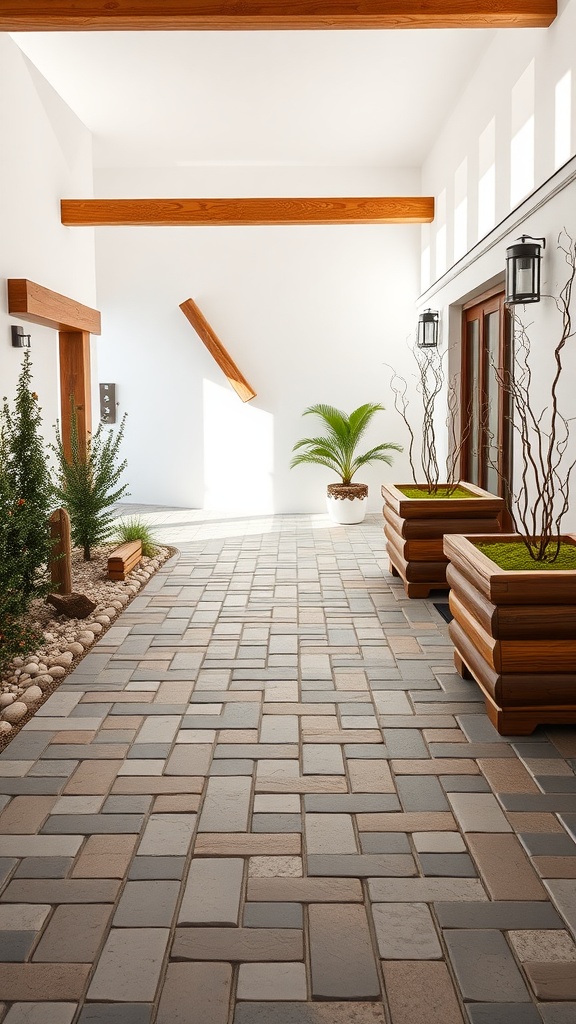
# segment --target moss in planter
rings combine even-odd
[[[435,492],[428,492],[427,485],[423,485],[403,486],[398,488],[406,497],[431,500],[440,499],[444,500],[448,499],[470,499],[478,496],[459,486],[452,488],[445,485],[439,485]]]
[[[483,542],[475,545],[478,549],[502,569],[514,571],[549,571],[576,570],[576,545],[565,543],[561,544],[558,557],[554,562],[546,561],[536,561],[531,558],[523,542],[519,541],[509,542]]]

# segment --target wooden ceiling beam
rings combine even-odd
[[[101,317],[99,311],[83,305],[68,297],[26,279],[8,279],[8,312],[20,319],[66,332],[80,331],[98,335],[101,333]]]
[[[126,226],[130,225],[151,226],[213,226],[369,224],[430,223],[434,216],[434,197],[371,197],[349,198],[333,197],[328,198],[132,199],[70,199],[61,201],[61,221],[65,226]]]
[[[549,26],[557,15],[557,0],[361,0],[243,0],[237,3],[226,0],[116,0],[112,3],[108,0],[0,0],[0,31],[198,30],[352,29],[515,28]]]

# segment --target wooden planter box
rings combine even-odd
[[[576,724],[576,570],[509,571],[500,568],[472,543],[493,538],[485,537],[446,536],[443,545],[450,562],[446,576],[451,589],[449,600],[453,619],[448,628],[455,647],[455,666],[464,678],[474,678],[483,692],[489,718],[502,735],[528,735],[540,724]],[[576,544],[576,535],[563,537],[564,542]],[[514,539],[514,535],[503,535],[500,540]]]
[[[505,507],[504,500],[472,484],[461,482],[457,485],[470,493],[470,498],[429,498],[424,491],[422,498],[408,498],[399,488],[403,486],[410,487],[415,485],[382,485],[381,492],[384,499],[383,513],[385,521],[384,529],[392,574],[402,578],[407,596],[411,598],[427,598],[431,589],[448,589],[446,578],[447,557],[443,548],[443,539],[446,534],[500,533],[500,517]]]

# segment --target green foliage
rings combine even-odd
[[[381,404],[367,403],[355,410],[349,415],[329,405],[323,404],[314,405],[305,410],[303,415],[316,415],[322,420],[327,429],[327,436],[300,439],[293,447],[293,451],[300,451],[293,458],[290,465],[292,468],[300,464],[316,464],[325,466],[340,475],[342,484],[348,485],[359,468],[374,461],[381,461],[392,465],[391,451],[402,451],[402,447],[395,443],[383,443],[360,455],[355,454],[360,441],[376,412],[385,410]]]
[[[20,609],[25,611],[31,599],[45,595],[49,589],[48,570],[52,546],[48,524],[52,501],[52,488],[43,441],[40,431],[42,421],[37,396],[32,390],[30,354],[25,352],[12,410],[4,397],[1,428],[3,435],[1,456],[3,483],[3,499],[9,512],[5,524],[5,542],[10,552],[10,559],[16,558],[18,563]]]
[[[71,398],[71,459],[66,457],[61,436],[58,432],[55,446],[51,446],[57,458],[59,469],[59,479],[55,491],[56,496],[69,513],[71,522],[71,535],[73,544],[83,548],[85,560],[90,560],[92,547],[107,540],[114,529],[113,505],[128,493],[127,485],[118,483],[127,464],[126,460],[117,465],[117,459],[125,428],[126,414],[116,435],[109,427],[104,433],[103,424],[99,425],[94,435],[89,436],[85,449],[79,442],[77,417],[74,403]]]
[[[142,554],[146,557],[153,557],[157,550],[151,529],[141,520],[135,517],[120,522],[116,531],[115,538],[118,543],[140,540],[142,544]]]

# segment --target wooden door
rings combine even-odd
[[[511,341],[510,316],[504,304],[504,291],[475,300],[463,309],[462,364],[462,422],[463,440],[461,472],[462,478],[506,499],[509,504],[511,473],[511,427],[509,398],[499,382],[511,367]]]

